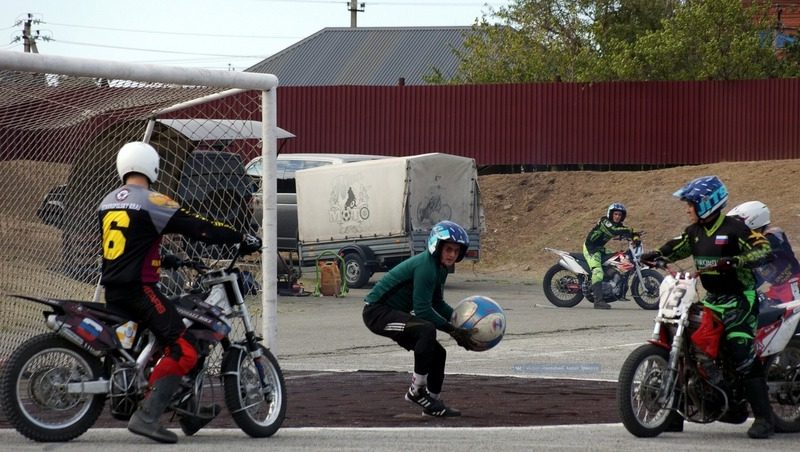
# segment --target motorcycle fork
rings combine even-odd
[[[658,399],[659,404],[666,407],[671,402],[674,395],[679,366],[679,361],[684,340],[685,322],[682,320],[677,326],[669,354],[668,364],[661,386]],[[654,337],[659,333],[661,325],[657,324],[657,331],[654,332]]]
[[[254,325],[252,321],[247,307],[238,286],[227,281],[225,287],[229,300],[234,300],[245,328],[245,346],[249,355],[252,359],[259,376],[259,380],[262,390],[266,392],[270,390],[270,385],[267,379],[266,369],[267,367],[264,362],[266,359],[259,345],[260,338],[256,335]]]

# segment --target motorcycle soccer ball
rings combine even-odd
[[[451,324],[456,327],[469,329],[476,328],[477,332],[472,337],[475,346],[469,349],[475,351],[483,351],[491,349],[501,341],[504,335],[506,327],[506,317],[502,307],[490,298],[483,296],[471,296],[459,302],[454,309],[451,319]]]

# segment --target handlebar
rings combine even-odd
[[[204,274],[213,269],[198,258],[188,259],[181,259],[177,256],[173,254],[169,254],[162,258],[162,267],[168,270],[176,270],[180,268],[190,268],[201,274]],[[226,271],[232,270],[240,256],[239,249],[241,245],[237,244],[234,247],[235,253],[229,264],[225,267]]]
[[[642,262],[644,263],[658,269],[664,270],[673,276],[675,276],[681,273],[686,273],[692,277],[696,277],[706,273],[720,270],[719,265],[713,265],[705,267],[692,271],[685,270],[675,263],[671,263],[663,257],[658,257],[654,261]]]

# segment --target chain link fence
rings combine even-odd
[[[25,338],[46,331],[41,306],[15,299],[11,294],[92,301],[97,295],[100,262],[101,242],[96,210],[104,194],[121,184],[115,168],[116,152],[128,141],[149,141],[161,155],[161,174],[153,188],[202,215],[229,223],[242,232],[261,233],[250,208],[256,184],[244,173],[247,162],[261,153],[261,92],[210,87],[0,70],[0,364]],[[164,252],[204,259],[210,264],[233,257],[231,247],[207,245],[172,236],[164,241]],[[254,283],[248,297],[259,326],[261,317],[260,291],[263,286],[260,261],[255,258],[243,261],[241,269],[251,272]],[[183,280],[162,274],[165,292],[177,293]]]

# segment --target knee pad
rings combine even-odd
[[[149,379],[151,385],[156,381],[166,376],[172,375],[182,377],[188,374],[196,364],[198,355],[196,350],[182,335],[175,343],[164,348],[164,354],[154,367]]]

